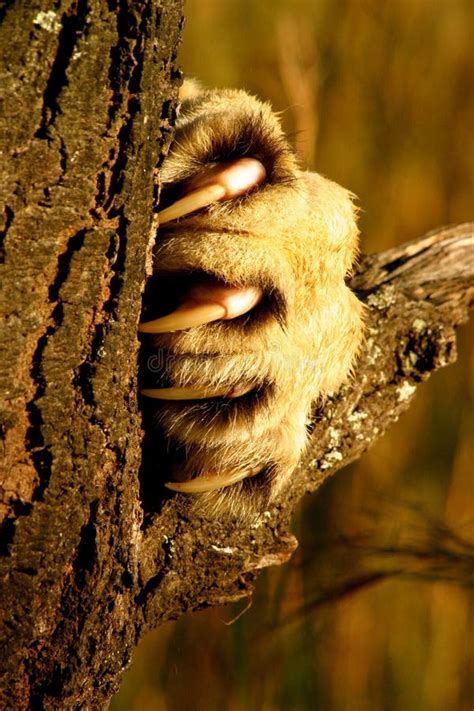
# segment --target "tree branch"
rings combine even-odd
[[[465,224],[436,231],[421,239],[383,253],[362,258],[351,284],[366,305],[367,336],[352,383],[331,398],[315,413],[313,431],[309,447],[294,478],[291,489],[279,505],[264,513],[262,523],[249,529],[186,517],[187,502],[181,496],[166,502],[160,514],[150,520],[144,531],[142,561],[144,590],[148,589],[150,594],[145,603],[145,615],[150,626],[179,616],[182,612],[233,601],[249,594],[257,573],[261,568],[286,562],[298,543],[288,530],[292,512],[303,494],[317,489],[326,478],[361,455],[409,405],[417,385],[437,369],[455,361],[455,328],[467,319],[474,291],[474,274],[472,266],[472,225]]]

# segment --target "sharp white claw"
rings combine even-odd
[[[225,198],[226,191],[224,187],[220,185],[209,185],[192,192],[180,199],[158,213],[159,224],[160,226],[166,223],[191,213],[208,206],[213,203]]]
[[[245,471],[236,472],[232,474],[224,474],[206,475],[200,476],[195,479],[182,482],[166,482],[165,487],[176,492],[194,494],[208,492],[227,487],[251,476],[252,473]]]
[[[266,175],[266,170],[261,162],[252,158],[242,158],[235,160],[218,164],[198,175],[191,183],[191,192],[158,213],[159,223],[161,225],[185,216],[219,201],[231,199],[246,193],[263,182]]]
[[[186,387],[182,388],[174,387],[169,388],[158,388],[146,389],[140,390],[141,394],[154,399],[167,400],[186,400],[205,399],[215,397],[224,397],[227,393],[229,389],[219,391],[202,388],[198,388]]]
[[[261,289],[256,287],[208,286],[202,285],[190,289],[187,300],[172,313],[158,319],[138,324],[138,331],[142,333],[159,333],[180,331],[222,319],[226,320],[235,318],[248,312],[262,299],[263,293]]]
[[[179,331],[204,324],[221,319],[226,316],[226,308],[220,304],[214,302],[200,303],[191,302],[183,304],[171,314],[149,322],[140,323],[138,327],[138,331],[144,333],[159,333]]]
[[[231,387],[216,389],[204,388],[182,387],[158,388],[143,389],[139,392],[145,396],[155,399],[164,400],[187,400],[204,399],[222,397],[233,399],[240,397],[248,393],[254,388],[254,384],[238,385]]]

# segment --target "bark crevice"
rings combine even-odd
[[[62,90],[68,83],[67,72],[76,47],[85,30],[88,10],[87,0],[76,0],[68,11],[63,13],[60,22],[61,28],[58,34],[56,54],[53,61],[43,94],[40,125],[34,136],[40,139],[51,140],[50,129],[55,123],[57,115],[61,112],[59,98]],[[37,14],[35,25],[40,32],[44,27],[44,23],[48,14],[41,12]],[[60,150],[65,162],[65,148],[63,144]],[[63,173],[66,167],[64,163]]]

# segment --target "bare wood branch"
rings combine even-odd
[[[234,526],[186,518],[186,503],[181,497],[166,502],[160,514],[150,520],[144,532],[142,560],[152,561],[150,567],[143,565],[142,572],[147,576],[150,593],[146,606],[146,617],[150,624],[177,617],[184,611],[232,601],[249,594],[257,571],[267,566],[285,562],[298,544],[288,529],[291,514],[303,493],[317,489],[326,478],[361,455],[409,405],[418,384],[428,378],[431,373],[455,360],[455,328],[467,319],[474,291],[474,272],[472,262],[472,225],[467,224],[438,230],[421,239],[384,253],[363,258],[351,283],[367,306],[367,337],[353,381],[325,403],[315,414],[311,443],[295,477],[291,490],[279,506],[265,513],[263,523],[247,530]]]

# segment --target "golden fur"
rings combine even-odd
[[[180,332],[155,335],[153,344],[167,354],[166,374],[170,384],[176,387],[192,386],[213,389],[241,384],[255,385],[254,392],[233,401],[162,402],[157,406],[159,420],[174,452],[171,477],[180,481],[210,472],[223,473],[245,470],[256,475],[225,489],[198,496],[199,505],[218,515],[257,516],[286,486],[304,448],[312,404],[347,380],[362,338],[362,306],[344,283],[357,252],[358,233],[351,193],[320,175],[302,171],[271,107],[242,91],[199,91],[195,85],[186,85],[174,139],[161,171],[164,205],[186,192],[186,181],[210,164],[245,156],[258,158],[268,171],[265,183],[246,197],[216,204],[208,209],[162,226],[156,240],[154,270],[157,277],[175,275],[183,280],[204,272],[237,286],[259,285],[266,295],[261,305],[248,315],[229,321],[218,321]]]

